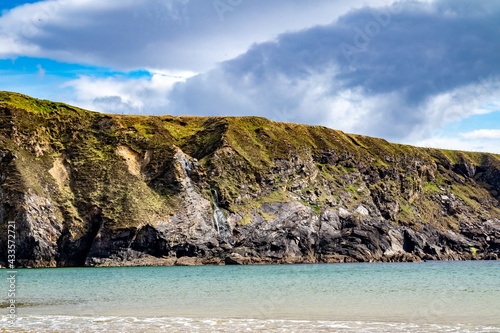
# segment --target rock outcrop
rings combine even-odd
[[[142,116],[109,115],[86,111],[63,104],[37,100],[18,94],[0,93],[0,266],[7,266],[7,222],[16,221],[16,265],[26,267],[246,264],[494,259],[500,257],[500,159],[498,155],[421,148],[389,143],[381,139],[346,134],[323,127],[278,123],[261,118]]]

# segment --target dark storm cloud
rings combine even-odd
[[[244,54],[222,64],[212,71],[189,79],[184,83],[177,84],[170,97],[176,111],[187,113],[202,113],[244,115],[258,114],[284,120],[321,124],[327,123],[335,126],[335,118],[340,115],[349,130],[396,139],[403,138],[426,127],[440,125],[450,117],[465,117],[477,107],[472,103],[466,104],[460,99],[475,98],[479,104],[482,95],[491,93],[500,74],[500,20],[500,3],[493,1],[478,2],[442,0],[433,3],[409,2],[384,8],[366,8],[352,11],[332,24],[281,35],[274,41],[255,45]],[[453,111],[446,109],[436,111],[436,97],[448,95],[448,100],[458,99]],[[365,110],[361,120],[350,122],[347,111],[359,116],[360,109]],[[345,105],[348,111],[336,109],[335,105]],[[370,105],[362,104],[372,100]]]

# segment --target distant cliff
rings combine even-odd
[[[33,99],[20,94],[0,92],[0,265],[7,264],[7,222],[15,221],[18,264],[27,267],[122,265],[165,265],[385,261],[406,261],[462,259],[497,259],[500,254],[500,159],[499,155],[421,148],[389,143],[381,139],[347,134],[324,127],[275,122],[255,117],[124,116],[90,112],[63,104]]]

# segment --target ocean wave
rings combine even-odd
[[[423,324],[405,323],[374,322],[352,321],[315,321],[281,320],[233,319],[212,319],[176,318],[161,317],[147,318],[113,316],[107,317],[53,316],[24,316],[16,319],[14,323],[10,322],[8,317],[3,317],[0,321],[0,332],[133,332],[271,332],[339,332],[344,333],[359,332],[363,333],[396,332],[420,332],[424,333],[439,332],[457,332],[484,333],[496,332],[500,331],[500,326],[456,325]]]

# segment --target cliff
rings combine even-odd
[[[497,259],[500,254],[500,159],[499,155],[422,148],[390,143],[381,139],[347,134],[324,127],[275,122],[255,117],[132,116],[96,113],[59,103],[39,100],[15,93],[0,92],[0,265],[7,265],[7,222],[15,221],[18,265],[28,267],[129,265],[162,265],[275,263]]]

